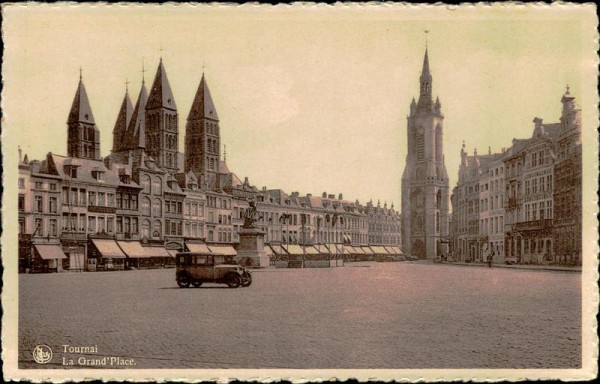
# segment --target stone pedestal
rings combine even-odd
[[[270,259],[264,251],[264,232],[254,228],[250,229],[244,229],[244,228],[239,231],[240,242],[237,251],[237,255],[234,259],[242,265],[254,268],[265,268],[269,267]]]

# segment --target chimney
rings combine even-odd
[[[341,193],[339,193],[338,199],[341,200],[343,199],[343,194]]]
[[[322,198],[327,198],[327,193],[325,192],[322,193]]]
[[[309,198],[313,197],[312,196],[312,194],[311,193],[307,193],[306,197],[307,196]]]
[[[333,194],[329,194],[328,197],[330,199],[335,199],[335,195]]]
[[[248,185],[249,183],[248,177],[245,177],[244,182],[245,185]]]

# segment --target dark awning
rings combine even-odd
[[[41,258],[45,260],[60,259],[66,259],[67,257],[62,250],[60,246],[56,245],[35,245],[35,246]]]

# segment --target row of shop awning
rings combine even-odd
[[[401,255],[402,253],[398,246],[366,246],[334,244],[320,244],[303,246],[296,244],[274,245],[264,245],[264,251],[268,256],[277,255],[316,255],[320,254],[375,255]],[[106,258],[120,259],[127,258],[174,257],[177,251],[158,246],[142,246],[138,241],[116,241],[108,239],[93,239],[92,242],[102,256]],[[207,253],[225,256],[236,256],[238,252],[230,245],[210,245],[198,243],[186,243],[187,249],[191,252]],[[35,246],[42,259],[48,260],[55,259],[67,259],[60,245],[39,244]]]
[[[395,246],[364,246],[354,245],[354,246],[338,244],[326,244],[308,245],[304,246],[296,244],[290,244],[274,245],[265,245],[264,247],[266,255],[297,255],[308,254],[306,255],[329,254],[368,255],[401,255],[402,253],[399,247]]]

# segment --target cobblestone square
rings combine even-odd
[[[477,268],[415,263],[371,263],[351,263],[341,268],[255,271],[253,284],[248,288],[231,289],[217,285],[183,289],[177,288],[174,269],[117,272],[20,275],[19,364],[21,368],[66,368],[63,358],[98,358],[106,356],[134,359],[136,368],[513,368],[577,368],[581,360],[581,274],[574,273]],[[32,351],[38,344],[47,344],[55,352],[50,364],[38,365],[33,361]],[[97,353],[64,353],[64,346],[96,346]]]

